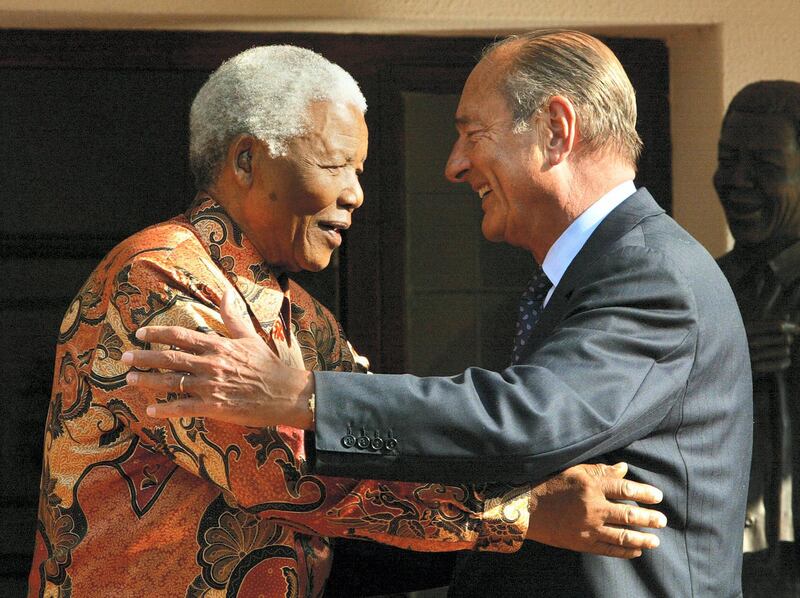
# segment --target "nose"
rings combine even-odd
[[[457,139],[453,146],[445,167],[445,176],[450,182],[457,183],[463,182],[470,168],[470,164],[467,155],[463,148],[463,144],[461,139]]]
[[[364,193],[357,176],[354,176],[352,182],[339,194],[338,201],[338,205],[352,212],[357,209],[362,205],[364,198]]]

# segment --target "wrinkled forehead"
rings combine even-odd
[[[296,140],[300,142],[309,142],[318,149],[330,152],[342,151],[353,155],[352,159],[364,159],[367,150],[368,132],[363,112],[355,104],[325,100],[312,101],[307,108],[308,130]]]
[[[727,116],[721,134],[720,143],[725,146],[743,148],[755,150],[770,150],[781,149],[798,151],[800,147],[798,143],[798,131],[787,116],[779,114],[757,114],[734,111]]]
[[[503,93],[506,71],[501,63],[492,58],[494,53],[480,61],[469,75],[464,86],[456,113],[456,123],[483,120],[490,113],[496,114],[504,107],[508,109],[508,103]]]

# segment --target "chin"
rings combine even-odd
[[[504,228],[496,226],[491,223],[487,223],[486,219],[483,219],[481,226],[481,231],[485,239],[491,242],[501,242],[505,241]]]
[[[314,264],[310,264],[306,267],[302,268],[303,271],[314,272],[318,272],[323,270],[330,264],[328,263],[323,264],[315,263]]]
[[[330,254],[326,256],[309,256],[308,258],[301,261],[299,270],[314,272],[318,272],[328,267],[332,256]]]
[[[744,246],[756,246],[766,242],[770,239],[770,234],[760,231],[755,231],[750,227],[744,226],[740,228],[733,226],[731,229],[731,233],[734,238],[736,244]]]

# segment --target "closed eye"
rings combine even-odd
[[[348,163],[337,165],[324,165],[320,167],[333,173],[339,173],[343,169],[352,165]],[[363,168],[355,168],[355,172],[356,176],[361,176],[363,173]]]
[[[485,133],[485,129],[474,129],[463,132],[466,138],[469,142],[474,142],[478,139]]]

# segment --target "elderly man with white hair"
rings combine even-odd
[[[344,70],[310,51],[288,46],[253,48],[221,65],[199,92],[191,110],[191,161],[199,192],[186,213],[141,231],[114,248],[88,279],[68,309],[59,333],[53,391],[47,423],[35,552],[29,580],[29,596],[299,596],[321,595],[331,564],[330,536],[366,538],[397,546],[427,551],[473,549],[506,552],[518,549],[524,539],[547,539],[572,548],[631,558],[658,544],[654,535],[615,527],[624,522],[661,527],[664,516],[638,506],[613,504],[604,497],[656,502],[658,490],[623,480],[625,466],[578,466],[538,486],[501,484],[461,485],[364,481],[308,475],[304,432],[290,427],[255,427],[194,417],[158,419],[147,416],[147,408],[184,395],[184,376],[176,393],[131,387],[126,379],[131,367],[124,350],[150,347],[136,339],[139,328],[157,325],[180,325],[204,332],[226,334],[221,306],[248,316],[257,343],[266,343],[285,364],[302,369],[359,371],[359,361],[332,315],[285,275],[287,271],[324,269],[364,197],[358,180],[367,152],[366,103],[355,81]]]

